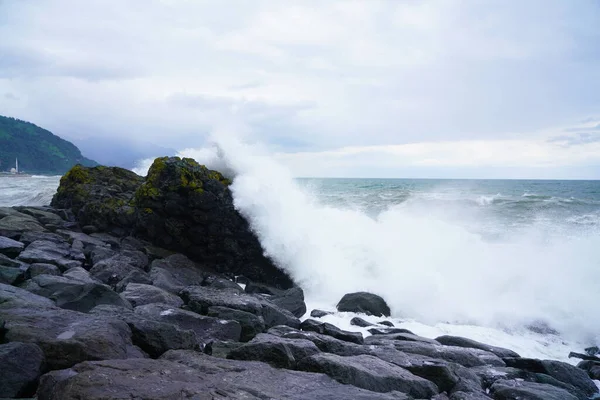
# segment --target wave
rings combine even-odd
[[[599,341],[600,321],[597,317],[597,294],[600,290],[600,271],[595,264],[600,243],[598,232],[577,237],[539,240],[540,234],[537,226],[501,241],[490,241],[466,229],[459,221],[431,208],[431,204],[394,205],[372,216],[359,209],[342,208],[322,203],[317,196],[294,180],[289,172],[267,155],[225,133],[215,137],[216,148],[197,151],[189,149],[181,153],[215,168],[214,162],[226,167],[235,178],[231,187],[236,207],[248,220],[261,241],[266,254],[291,275],[305,290],[308,298],[312,301],[334,305],[344,293],[365,290],[380,294],[389,302],[395,317],[415,319],[425,323],[464,323],[508,329],[524,327],[540,321],[565,334],[590,342]]]

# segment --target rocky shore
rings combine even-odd
[[[578,367],[558,361],[522,358],[513,351],[458,337],[423,338],[384,319],[391,314],[385,299],[370,293],[350,293],[340,300],[337,310],[381,316],[381,322],[373,325],[357,316],[352,324],[369,328],[370,336],[344,331],[319,319],[328,312],[312,309],[308,319],[303,291],[265,255],[245,219],[235,210],[228,179],[190,159],[162,158],[156,160],[145,179],[120,168],[76,166],[64,176],[50,207],[0,208],[0,397],[51,400],[86,399],[303,399],[339,399],[564,400],[593,398],[599,391],[592,379],[600,379],[600,361],[592,348]]]

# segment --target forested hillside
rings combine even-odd
[[[91,166],[98,165],[95,161],[85,158],[74,144],[55,135],[50,132],[31,123],[8,117],[0,116],[0,171],[6,171],[15,166],[15,159],[18,158],[20,170],[27,173],[48,174],[63,174],[76,164]]]

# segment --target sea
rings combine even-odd
[[[600,344],[600,181],[387,179],[296,178],[276,157],[240,144],[222,143],[218,149],[183,150],[180,155],[195,158],[233,178],[232,191],[236,208],[247,218],[267,254],[304,289],[309,312],[316,308],[335,313],[321,318],[344,329],[369,333],[349,323],[354,314],[335,312],[335,305],[346,292],[367,291],[381,295],[391,307],[393,324],[423,336],[458,335],[514,350],[523,356],[561,360],[575,364],[578,360],[568,357],[569,351],[583,352],[585,348]],[[61,177],[34,176],[29,178],[0,178],[0,206],[27,205],[48,205]],[[144,176],[151,161],[147,160],[135,171]],[[379,322],[382,318],[361,316],[371,322]]]

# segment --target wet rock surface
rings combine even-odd
[[[458,337],[444,336],[433,339],[377,319],[355,317],[352,323],[371,335],[345,331],[326,321],[330,311],[313,310],[307,319],[304,293],[263,254],[262,248],[243,217],[236,212],[226,178],[189,160],[169,158],[158,159],[146,180],[115,168],[74,168],[63,180],[52,207],[0,208],[0,396],[35,396],[39,399],[310,399],[431,399],[442,400],[521,399],[586,399],[599,392],[591,379],[600,375],[596,354],[586,353],[578,367],[556,361],[521,358],[513,351]],[[390,316],[390,310],[384,299],[374,294],[359,291],[342,297],[337,310],[376,316]]]

